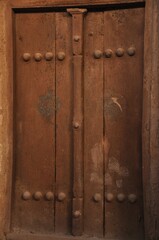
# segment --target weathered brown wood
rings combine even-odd
[[[0,63],[1,66],[0,71],[0,180],[1,178],[0,185],[0,239],[3,239],[10,226],[11,206],[12,179],[12,170],[13,148],[13,91],[12,93],[13,85],[13,35],[11,34],[13,30],[12,21],[14,17],[12,11],[10,7],[6,1],[1,1],[0,4],[1,13],[0,16],[0,56],[1,54]]]
[[[112,56],[109,58],[105,57],[104,64],[104,105],[105,127],[105,135],[108,142],[109,152],[105,160],[105,194],[113,194],[114,198],[110,203],[106,201],[105,214],[105,226],[106,236],[109,238],[115,238],[115,236],[121,236],[122,239],[129,239],[131,234],[132,239],[143,239],[143,212],[142,205],[143,201],[142,196],[142,167],[141,144],[142,137],[141,133],[142,105],[142,92],[143,70],[143,38],[144,34],[143,30],[144,22],[144,9],[142,8],[137,9],[115,10],[116,11],[105,12],[104,25],[104,51],[112,50]],[[130,194],[136,195],[137,199],[132,205],[128,199]],[[118,48],[124,51],[124,56],[118,57],[116,52]],[[135,52],[133,56],[129,56],[128,51],[131,47],[135,48]],[[125,199],[119,203],[118,194],[124,194]]]
[[[83,80],[82,75],[82,65],[83,61],[82,56],[74,56],[73,59],[73,66],[74,76],[73,80],[74,88],[74,104],[73,102],[74,108],[73,120],[74,136],[73,140],[74,142],[74,161],[73,172],[74,170],[73,177],[73,194],[74,198],[83,198],[83,106],[82,83]]]
[[[72,37],[73,51],[73,55],[82,55],[83,53],[83,14],[87,13],[86,12],[86,9],[80,9],[76,8],[74,9],[70,9],[66,10],[72,15]],[[79,72],[81,70],[80,66],[79,68]]]
[[[67,12],[63,13],[56,13],[55,21],[56,23],[56,195],[55,220],[55,232],[67,234],[71,232],[71,221],[70,221],[72,213],[71,207],[72,203],[72,166],[72,153],[73,149],[72,144],[72,105],[73,97],[72,74],[72,60],[71,37],[71,16]],[[58,198],[59,194],[64,194],[65,196],[63,200],[59,202]],[[59,60],[58,57],[62,52],[65,56],[64,60]]]
[[[73,0],[46,0],[48,1],[42,0],[20,0],[22,1],[16,0],[12,0],[10,3],[12,8],[25,8],[36,7],[34,8],[42,7],[46,7],[63,6],[67,6],[65,7],[72,6],[77,7],[79,6],[98,5],[115,4],[132,3],[142,3],[146,1],[144,0],[92,0],[94,1],[88,0],[79,0],[78,2]]]
[[[84,222],[84,232],[90,236],[103,237],[103,186],[104,182],[103,175],[103,58],[95,59],[94,55],[94,51],[99,50],[103,53],[103,12],[99,12],[97,13],[88,13],[85,20],[84,45],[84,211],[85,215]],[[95,194],[100,194],[101,198],[99,202],[97,202],[93,199]]]
[[[143,162],[145,178],[144,179],[144,185],[145,217],[145,226],[147,239],[153,239],[158,240],[158,229],[157,224],[159,216],[158,211],[158,169],[157,164],[158,154],[158,148],[156,145],[157,139],[156,135],[157,131],[157,122],[158,116],[153,114],[154,112],[158,112],[158,107],[156,107],[158,102],[157,92],[158,86],[156,87],[158,79],[158,70],[157,66],[158,62],[158,52],[154,46],[156,46],[158,41],[158,1],[154,0],[151,1],[147,0],[146,7],[147,11],[145,21],[146,19],[145,32],[145,71],[144,94],[143,134]],[[1,0],[0,4],[2,11],[0,18],[0,30],[1,47],[0,45],[1,53],[1,83],[0,81],[1,90],[0,94],[3,111],[2,113],[3,119],[0,138],[2,145],[2,158],[0,158],[0,172],[1,176],[0,193],[0,232],[1,236],[7,230],[8,222],[8,218],[5,213],[9,212],[7,208],[9,199],[8,191],[10,187],[10,171],[11,167],[8,167],[12,160],[11,154],[12,150],[11,135],[12,130],[11,125],[12,108],[11,107],[12,86],[10,85],[12,82],[11,66],[12,62],[11,51],[11,34],[12,30],[10,17],[8,17],[10,8],[7,8],[7,12],[3,11],[9,1],[5,1]],[[23,7],[38,7],[53,6],[52,2],[40,1],[16,1],[16,6],[20,8]],[[96,5],[98,1],[91,3],[85,2],[83,1],[82,5],[89,4]],[[21,235],[23,236],[17,236],[13,239],[23,239],[27,236]],[[27,237],[27,239],[35,239],[37,235],[32,235]],[[60,6],[61,2],[57,1],[55,6]],[[43,235],[39,238],[47,239]],[[69,2],[64,1],[63,6]],[[79,1],[74,4],[80,5]],[[103,2],[98,2],[100,6]],[[150,109],[154,107],[152,112]],[[108,2],[112,4],[111,0]],[[151,88],[153,93],[151,94]],[[151,141],[154,139],[155,142]],[[72,5],[71,2],[68,3]],[[13,1],[12,2],[15,8]],[[153,83],[153,87],[151,87]]]
[[[74,236],[82,235],[83,231],[83,22],[84,14],[88,10],[84,9],[78,9],[66,9],[72,16],[72,43],[73,65],[73,86],[74,90],[73,95],[74,100],[73,101],[73,121],[72,125],[73,129],[73,147],[74,145],[73,154],[74,158],[73,163],[73,204],[72,233]]]
[[[38,13],[36,14],[17,14],[15,22],[15,40],[16,48],[14,90],[14,165],[12,215],[12,229],[21,229],[36,232],[53,232],[54,228],[54,200],[47,201],[45,194],[51,190],[54,194],[55,178],[55,60],[47,61],[45,58],[45,52],[51,52],[55,57],[55,26],[54,13]],[[22,197],[22,194],[27,191],[31,193],[30,199],[25,201]],[[36,201],[33,195],[37,192],[41,192],[42,196],[41,200]],[[28,62],[23,59],[23,53],[30,53],[30,58]],[[38,59],[41,55],[41,61],[35,60],[35,56]]]
[[[81,240],[86,240],[91,239],[85,236],[81,238],[81,237],[72,236],[68,235],[50,235],[40,234],[22,233],[24,234],[20,233],[16,234],[17,233],[12,233],[8,234],[6,239],[9,240],[78,240],[83,239]],[[111,239],[114,240],[121,240],[119,239]]]
[[[83,223],[84,219],[83,206],[83,198],[77,197],[79,198],[74,198],[73,201],[73,206],[72,204],[73,210],[72,208],[73,213],[72,228],[72,232],[73,236],[78,236],[82,235],[83,231]]]
[[[144,76],[144,86],[143,109],[143,178],[144,196],[145,228],[145,239],[150,240],[155,239],[155,240],[159,239],[159,203],[158,205],[159,197],[159,160],[158,162],[159,156],[159,2],[155,0],[146,0],[145,25],[145,42],[144,67],[145,71]]]

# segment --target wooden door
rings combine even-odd
[[[119,9],[114,7],[113,9],[91,10],[73,8],[57,12],[48,11],[21,13],[17,13],[15,19],[15,67],[14,90],[14,151],[11,232],[8,239],[30,239],[43,238],[47,239],[64,238],[93,237],[109,239],[129,239],[134,240],[143,238],[143,216],[141,140],[143,57],[144,8],[127,8]]]

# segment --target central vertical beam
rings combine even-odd
[[[73,79],[74,83],[73,84],[74,93],[73,116],[73,128],[74,134],[73,132],[74,142],[73,144],[74,146],[73,181],[73,202],[72,225],[72,234],[76,236],[82,235],[83,231],[83,89],[83,32],[83,22],[84,14],[88,11],[85,9],[66,9],[72,16],[72,40],[73,62]]]

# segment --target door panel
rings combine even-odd
[[[103,173],[103,58],[96,59],[93,55],[95,51],[99,51],[103,52],[103,26],[104,15],[102,11],[98,13],[87,13],[85,20],[84,53],[85,51],[84,58],[84,194],[85,192],[84,199],[84,229],[85,233],[91,236],[103,237],[103,189],[104,184]]]
[[[62,237],[67,240],[71,238],[77,240],[79,235],[83,238],[92,237],[111,239],[134,240],[143,238],[142,166],[141,146],[142,94],[144,8],[131,8],[102,11],[87,11],[83,9],[69,9],[63,12],[35,13],[17,13],[15,20],[15,69],[14,92],[14,161],[11,228],[14,233],[9,239],[21,239],[19,232],[24,232],[32,235],[26,235],[27,240],[39,238],[42,232],[45,239]]]
[[[15,64],[16,72],[16,80],[14,84],[14,107],[14,131],[15,139],[14,150],[15,154],[14,158],[15,162],[14,177],[14,193],[12,221],[12,225],[13,229],[21,229],[36,232],[52,232],[54,228],[54,201],[39,200],[42,194],[49,192],[54,192],[55,184],[55,61],[47,61],[40,57],[47,52],[51,52],[55,56],[55,15],[51,13],[39,13],[35,14],[16,14],[16,60]],[[25,201],[24,198],[29,199]],[[36,196],[32,196],[36,193]]]
[[[143,60],[143,39],[144,9],[127,9],[125,10],[117,10],[104,13],[104,52],[109,53],[108,49],[112,49],[112,56],[104,58],[104,115],[105,127],[104,132],[107,143],[110,146],[105,159],[105,193],[107,198],[105,209],[105,226],[106,236],[111,237],[121,236],[136,239],[142,239],[142,226],[143,222],[142,205],[142,173],[141,150],[141,137],[142,99]],[[115,199],[108,201],[112,193]]]
[[[56,194],[57,198],[55,210],[55,231],[58,233],[62,232],[67,234],[71,232],[71,211],[72,189],[72,161],[73,157],[72,154],[73,150],[72,143],[71,125],[72,121],[72,104],[73,98],[72,94],[73,92],[72,85],[73,87],[72,80],[71,69],[72,69],[71,46],[71,17],[69,17],[67,13],[56,13]],[[59,60],[59,57],[63,54],[65,55],[65,60]]]

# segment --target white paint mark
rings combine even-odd
[[[113,97],[111,98],[114,103],[118,106],[121,112],[123,112],[122,108],[119,102],[118,103],[118,98],[117,97]]]
[[[112,157],[109,158],[109,160],[108,167],[109,171],[117,174],[122,177],[128,177],[129,175],[129,170],[125,167],[120,165],[120,164],[117,158],[116,158],[112,156]]]
[[[129,176],[129,172],[127,168],[125,167],[120,167],[119,175],[123,177],[128,177]]]
[[[105,176],[105,184],[106,186],[110,186],[113,185],[113,181],[111,175],[108,173],[106,173]]]
[[[95,173],[91,173],[90,178],[90,182],[101,184],[103,184],[103,180],[99,177],[99,174]]]
[[[118,179],[117,181],[116,179],[116,184],[117,188],[122,188],[123,184],[123,180],[122,179]]]
[[[99,143],[95,144],[93,148],[91,150],[91,156],[93,165],[93,169],[96,171],[97,171],[101,168],[101,164],[103,161],[103,150],[101,144],[97,144]]]
[[[103,151],[102,144],[96,143],[92,149],[91,150],[91,157],[92,161],[91,168],[90,181],[96,183],[101,183],[101,185],[103,181],[102,176],[100,173],[101,171],[101,165],[103,161]]]
[[[109,171],[119,173],[120,165],[118,161],[119,160],[114,157],[110,157],[109,160],[108,167]]]

